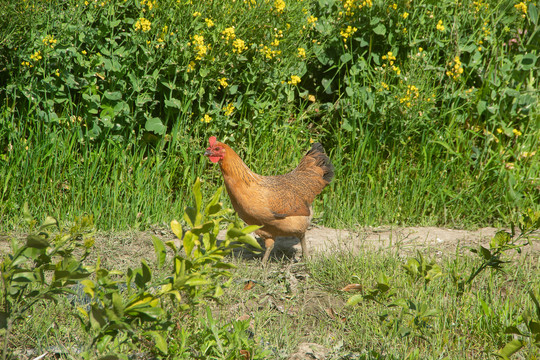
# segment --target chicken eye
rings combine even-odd
[[[221,147],[215,147],[216,152],[217,151],[221,151]]]

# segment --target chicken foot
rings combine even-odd
[[[262,260],[262,264],[265,266],[269,258],[270,254],[274,247],[275,241],[273,238],[266,238],[264,239],[265,245],[265,253]],[[305,262],[309,257],[309,252],[306,241],[305,236],[305,234],[302,234],[299,238],[302,250],[302,256]]]

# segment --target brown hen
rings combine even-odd
[[[227,145],[217,141],[213,135],[209,140],[210,145],[206,150],[205,155],[214,163],[218,162],[223,175],[226,188],[231,200],[233,207],[243,221],[250,225],[256,225],[263,226],[255,233],[264,239],[266,249],[262,262],[266,264],[277,236],[296,236],[300,241],[304,258],[308,258],[308,250],[306,245],[305,234],[312,217],[311,205],[314,199],[331,181],[334,175],[334,168],[320,143],[314,143],[295,169],[287,174],[275,176],[263,176],[253,173],[237,154]]]

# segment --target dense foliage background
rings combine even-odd
[[[18,226],[20,209],[27,201],[33,214],[74,215],[91,212],[100,228],[135,228],[168,221],[183,210],[196,176],[203,177],[203,188],[222,184],[218,168],[210,165],[202,155],[210,134],[230,144],[253,170],[265,175],[289,171],[314,141],[322,142],[336,165],[336,179],[315,203],[316,212],[325,224],[335,226],[405,224],[457,226],[499,224],[513,219],[522,209],[540,207],[540,136],[538,58],[540,40],[538,9],[533,1],[388,1],[322,0],[318,1],[54,0],[4,0],[0,7],[0,228]]]

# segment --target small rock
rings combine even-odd
[[[296,350],[287,360],[321,360],[325,359],[330,351],[323,346],[318,344],[312,343],[302,343],[298,345]]]

